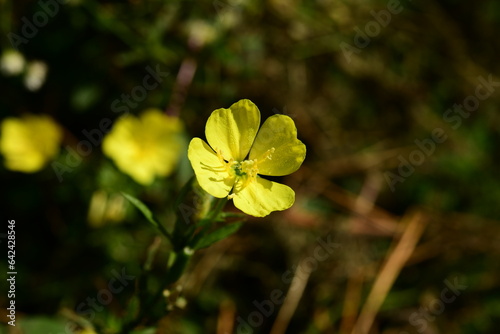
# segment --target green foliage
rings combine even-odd
[[[224,239],[237,232],[241,227],[243,223],[239,222],[237,223],[233,223],[222,227],[217,229],[213,232],[208,233],[199,239],[197,243],[195,244],[194,249],[197,250],[208,247],[217,242]]]
[[[159,223],[154,219],[153,214],[149,208],[142,202],[138,199],[128,194],[124,193],[122,193],[123,196],[138,209],[139,209],[146,219],[155,227],[161,231],[163,227],[160,227],[160,223]]]

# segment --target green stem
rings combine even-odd
[[[175,258],[173,263],[170,268],[165,280],[165,288],[172,284],[176,282],[182,275],[188,264],[190,259],[193,255],[194,251],[186,247],[185,249],[180,252],[175,254]]]
[[[216,220],[222,211],[225,205],[228,201],[227,197],[223,198],[218,198],[215,200],[215,204],[213,205],[213,209],[209,214],[209,218],[212,220]]]
[[[162,224],[158,223],[157,227],[160,231],[169,241],[172,245],[174,245],[174,241],[172,236],[165,228]]]
[[[137,317],[122,329],[122,333],[127,333],[140,324],[143,319],[150,310],[155,309],[161,301],[164,290],[169,288],[174,283],[179,280],[187,267],[194,252],[194,250],[188,246],[193,245],[193,241],[198,235],[194,236],[193,234],[195,229],[188,229],[188,235],[187,235],[175,242],[171,235],[162,225],[158,224],[159,229],[169,240],[172,244],[174,248],[172,253],[174,257],[172,264],[170,265],[162,287],[158,290],[155,295],[141,306]],[[206,218],[212,222],[216,221],[219,217],[224,207],[228,200],[224,198],[221,199],[217,198],[212,206],[212,210],[207,214]],[[175,225],[185,223],[181,220],[177,220]]]
[[[212,206],[212,210],[201,220],[205,221],[201,230],[196,235],[191,235],[187,243],[190,247],[195,248],[200,239],[203,237],[204,232],[209,230],[212,223],[218,220],[223,208],[228,201],[227,198],[216,198]]]

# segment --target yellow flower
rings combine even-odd
[[[178,118],[168,116],[156,109],[148,109],[138,118],[129,114],[117,120],[111,132],[103,140],[103,153],[111,158],[120,170],[130,176],[137,182],[144,185],[150,185],[156,176],[168,176],[173,170],[178,162],[183,145],[181,134],[183,129],[182,123]]]
[[[62,130],[49,116],[43,115],[26,115],[21,118],[7,118],[2,121],[1,128],[0,150],[5,158],[5,165],[7,169],[29,173],[35,172],[41,169],[59,153],[59,148],[62,138]]]
[[[306,147],[297,137],[297,132],[294,122],[290,117],[283,115],[275,115],[268,118],[259,130],[260,120],[260,110],[249,100],[240,100],[227,109],[218,109],[213,112],[207,121],[205,133],[209,145],[200,138],[194,138],[189,144],[188,155],[200,186],[207,192],[215,197],[222,198],[227,196],[234,201],[235,206],[247,214],[258,217],[263,217],[274,211],[279,211],[287,209],[293,205],[295,198],[295,192],[287,186],[262,178],[258,175],[277,176],[287,175],[294,172],[301,166],[306,154]]]

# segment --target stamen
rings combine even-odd
[[[216,150],[217,156],[223,167],[226,172],[230,172],[232,165],[233,167],[234,161],[232,158],[227,162],[226,161],[223,157],[223,153],[222,150]]]
[[[246,160],[241,163],[241,169],[244,173],[244,179],[242,184],[242,188],[246,187],[249,183],[253,182],[256,178],[258,173],[258,161],[259,160],[256,159],[252,160]]]
[[[217,150],[217,155],[219,159],[223,165],[230,174],[234,177],[236,177],[235,184],[235,188],[233,189],[233,193],[227,196],[228,199],[233,199],[236,193],[242,190],[252,182],[256,181],[259,172],[258,165],[267,159],[272,160],[272,155],[275,151],[274,146],[268,150],[258,159],[240,161],[236,161],[232,159],[228,162],[224,160],[222,155],[222,151]]]
[[[258,159],[257,163],[261,163],[267,159],[272,160],[272,155],[275,151],[275,149],[273,146],[272,148],[268,150]]]

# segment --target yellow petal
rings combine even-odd
[[[258,166],[259,174],[273,176],[281,176],[290,174],[294,172],[300,167],[306,156],[306,147],[301,141],[297,139],[297,130],[293,121],[290,117],[283,115],[275,115],[268,118],[263,124],[251,149],[249,159],[259,159]],[[265,158],[273,147],[275,151],[270,155],[271,159]]]
[[[188,153],[188,157],[193,168],[199,184],[206,192],[215,197],[220,198],[226,197],[228,195],[234,184],[234,178],[230,176],[225,167],[211,148],[204,141],[199,138],[193,138],[189,144]]]
[[[260,123],[260,112],[255,104],[249,100],[245,99],[235,103],[228,109],[221,108],[214,111],[208,119],[205,132],[207,140],[211,147],[217,151],[221,151],[225,160],[233,159],[239,161],[243,160],[248,154],[257,133]]]
[[[183,125],[179,118],[166,115],[161,111],[157,109],[150,109],[143,112],[141,116],[142,125],[144,130],[151,134],[154,133],[154,138],[147,138],[144,142],[153,150],[150,160],[150,167],[158,176],[167,176],[172,173],[177,164],[180,156],[180,152],[185,149],[185,143],[181,135],[183,129]],[[151,140],[147,143],[147,139]]]
[[[239,189],[245,181],[242,179],[237,182],[233,198],[235,206],[247,214],[257,217],[262,217],[266,216],[273,211],[281,211],[289,208],[293,205],[295,198],[295,193],[291,188],[285,185],[258,177],[255,181],[249,183],[241,189]]]
[[[180,156],[180,152],[184,149],[185,145],[181,135],[183,126],[178,118],[168,116],[156,109],[150,109],[143,112],[139,118],[129,115],[123,117],[117,120],[112,130],[105,138],[102,146],[104,154],[111,158],[121,171],[129,175],[137,182],[144,185],[152,184],[156,176],[168,176],[175,168]]]
[[[112,129],[103,140],[102,147],[103,152],[106,156],[110,157],[121,171],[131,176],[136,181],[141,184],[146,185],[152,183],[154,175],[148,175],[147,170],[145,173],[143,161],[139,160],[141,149],[140,143],[135,138],[141,134],[140,122],[135,116],[127,115],[118,119],[115,123]]]
[[[140,118],[144,127],[151,129],[155,132],[179,132],[183,130],[183,124],[179,118],[167,115],[160,110],[154,108],[150,108],[142,112]]]

